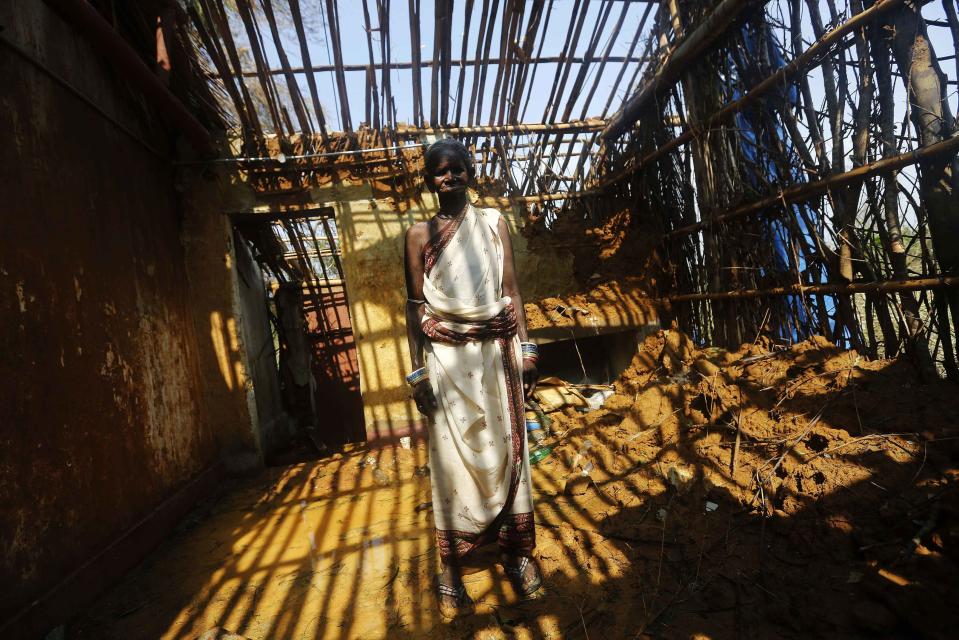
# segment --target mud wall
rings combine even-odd
[[[182,189],[182,237],[191,296],[191,310],[199,339],[200,366],[204,382],[204,397],[211,429],[216,435],[226,465],[230,471],[245,471],[262,466],[266,455],[285,440],[289,428],[282,407],[266,304],[266,296],[260,270],[240,235],[234,232],[233,223],[227,212],[247,209],[253,206],[255,199],[250,188],[224,169],[192,168],[178,175]]]
[[[205,418],[197,336],[190,307],[171,164],[156,122],[149,126],[141,99],[117,81],[109,68],[43,3],[17,0],[0,4],[3,38],[19,46],[25,57],[4,46],[0,59],[0,191],[3,231],[0,235],[0,376],[4,383],[0,404],[0,624],[101,551],[214,461],[217,444]],[[44,65],[96,105],[94,109],[42,69]]]
[[[376,199],[369,185],[349,186],[340,185],[313,189],[312,198],[317,204],[334,206],[343,255],[342,259],[359,362],[367,437],[371,439],[396,437],[420,426],[420,417],[410,399],[404,377],[410,370],[404,313],[406,297],[403,264],[405,231],[415,222],[428,219],[439,208],[433,194],[424,192],[422,199],[401,214],[394,210],[385,199]],[[524,298],[530,300],[567,293],[575,286],[572,274],[572,256],[545,251],[536,253],[528,252],[525,240],[518,232],[518,211],[505,210],[504,215],[510,224],[518,273]]]

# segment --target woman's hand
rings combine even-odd
[[[523,373],[522,373],[525,398],[530,398],[535,390],[538,377],[538,371],[535,362],[525,357],[523,360]]]
[[[423,380],[413,386],[412,392],[412,396],[416,404],[417,408],[423,415],[430,416],[437,410],[438,404],[430,384],[428,380]]]

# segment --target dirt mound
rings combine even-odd
[[[662,331],[648,337],[602,409],[585,414],[569,409],[554,413],[554,463],[538,468],[556,492],[599,539],[613,543],[635,577],[588,599],[600,603],[631,601],[632,607],[595,609],[589,632],[629,628],[672,637],[709,637],[886,634],[944,637],[955,620],[956,553],[959,536],[959,500],[955,497],[957,387],[945,382],[921,386],[912,366],[896,361],[871,361],[817,337],[785,349],[763,342],[731,352],[713,348],[700,349],[682,332]],[[540,547],[547,570],[554,551],[546,540]]]

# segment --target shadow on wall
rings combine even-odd
[[[425,462],[425,448],[361,450],[245,482],[206,507],[160,552],[74,626],[69,637],[123,637],[190,638],[217,626],[250,638],[595,637],[785,637],[877,635],[946,638],[954,627],[955,533],[959,504],[954,488],[956,446],[943,411],[955,410],[954,387],[939,383],[900,399],[885,392],[913,375],[896,364],[886,370],[862,371],[841,390],[828,382],[809,391],[791,389],[787,379],[772,392],[746,383],[732,414],[783,410],[800,417],[781,438],[744,438],[740,472],[732,474],[724,462],[733,446],[732,435],[717,421],[695,424],[636,416],[626,431],[602,412],[572,428],[547,460],[534,467],[539,559],[549,587],[540,599],[519,603],[500,572],[469,571],[465,583],[479,605],[478,614],[449,624],[439,618],[431,592],[435,563],[428,480],[415,471]],[[689,387],[655,374],[642,389],[681,407],[690,405]],[[583,478],[575,455],[589,438],[593,441],[591,477]],[[857,410],[875,438],[849,437]],[[891,441],[892,433],[925,433],[922,442]],[[755,492],[751,472],[759,473],[770,493]],[[810,431],[808,407],[825,408]],[[846,439],[839,444],[819,441],[832,432]],[[386,470],[387,485],[374,481],[375,469]],[[776,400],[784,390],[795,394],[783,405]]]
[[[333,445],[365,440],[364,420],[359,365],[345,287],[341,284],[333,284],[317,291],[318,301],[309,296],[304,296],[303,307],[307,321],[306,329],[312,355],[312,369],[315,382],[316,415],[321,424],[320,433],[326,443]]]

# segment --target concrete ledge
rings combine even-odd
[[[0,638],[36,638],[67,621],[92,602],[104,591],[135,566],[165,538],[199,500],[210,495],[223,477],[223,465],[217,461],[193,478],[105,548],[66,577],[46,593],[8,619],[0,622]]]

